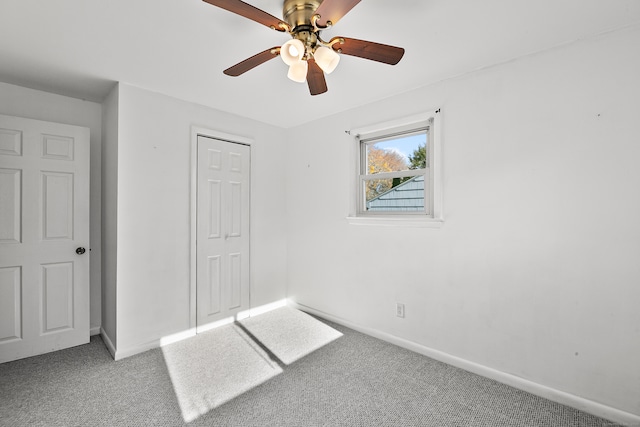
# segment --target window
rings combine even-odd
[[[357,130],[351,132],[357,142],[357,182],[355,194],[355,208],[350,219],[369,218],[378,223],[385,218],[392,219],[395,224],[404,218],[411,220],[441,221],[441,196],[439,123],[440,109],[433,112]]]
[[[429,197],[425,197],[425,188],[429,189],[429,182],[427,161],[428,159],[427,150],[430,130],[430,126],[420,128],[377,137],[360,139],[360,189],[361,199],[359,205],[361,212],[376,213],[429,213]]]

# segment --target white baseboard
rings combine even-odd
[[[117,361],[149,350],[167,345],[192,337],[196,335],[196,330],[193,328],[174,334],[157,339],[152,340],[145,343],[122,349],[118,349],[115,353],[114,358]]]
[[[108,350],[114,359],[115,359],[116,351],[115,347],[112,342],[110,338],[104,329],[101,326],[100,330],[100,334]]]
[[[122,349],[119,349],[112,353],[116,361],[149,350],[167,345],[192,337],[196,335],[196,328],[190,328],[190,329],[156,339],[137,345]],[[283,299],[275,302],[256,307],[240,312],[236,315],[207,325],[198,327],[198,332],[204,332],[210,329],[214,329],[221,326],[232,323],[236,320],[241,320],[245,318],[258,315],[287,305],[287,300]]]
[[[583,411],[624,425],[640,425],[640,416],[614,408],[565,392],[548,387],[480,364],[457,357],[387,333],[370,328],[361,326],[344,319],[299,303],[289,300],[290,306],[347,327],[365,334],[399,346],[434,359],[530,393]]]
[[[99,326],[95,326],[97,327],[91,327],[90,330],[90,336],[93,336],[101,334],[101,327]]]

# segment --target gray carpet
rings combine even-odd
[[[284,368],[283,372],[201,416],[187,426],[472,426],[570,426],[599,427],[616,425],[607,421],[489,380],[331,323],[325,322],[345,335]],[[100,337],[92,337],[90,344],[0,365],[0,425],[6,426],[185,426],[162,349],[156,349],[116,362],[112,360]]]
[[[256,316],[245,319],[239,322],[248,332],[283,363],[288,365],[318,349],[343,335],[342,334],[311,316],[298,310],[285,306]]]
[[[173,386],[184,420],[188,422],[195,420],[202,415],[281,373],[282,370],[259,345],[250,338],[243,329],[233,323],[199,334],[194,337],[163,347],[162,351]]]

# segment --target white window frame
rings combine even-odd
[[[355,168],[351,194],[350,213],[347,219],[349,223],[357,225],[439,227],[443,224],[442,176],[441,109],[431,111],[395,120],[355,129],[348,132],[353,139],[352,152]],[[364,160],[361,149],[362,141],[380,138],[402,132],[420,129],[425,127],[429,128],[427,132],[429,136],[427,147],[428,151],[427,155],[428,163],[423,171],[429,188],[425,188],[425,212],[372,212],[364,210],[363,179],[361,173]],[[387,178],[397,175],[405,176],[422,174],[415,171],[402,171],[383,175]]]

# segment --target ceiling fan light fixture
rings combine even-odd
[[[340,56],[332,49],[323,46],[319,46],[316,50],[314,54],[314,58],[319,67],[327,74],[329,74],[334,71],[338,64],[340,60]]]
[[[246,2],[251,0],[203,0],[210,4],[256,22],[274,30],[291,35],[291,39],[280,46],[270,48],[250,57],[223,71],[226,75],[237,77],[279,55],[288,67],[288,78],[297,82],[307,82],[312,96],[327,92],[325,74],[333,73],[343,55],[353,56],[395,66],[402,58],[405,52],[403,48],[368,41],[337,36],[328,41],[320,39],[320,32],[331,27],[362,0],[283,0],[283,19],[278,18]]]
[[[280,55],[285,64],[291,66],[296,63],[301,61],[305,53],[305,49],[304,45],[301,40],[295,39],[291,39],[282,45],[280,52]]]
[[[297,62],[290,65],[287,77],[293,81],[303,83],[306,81],[308,69],[308,65],[307,61],[301,60]]]

